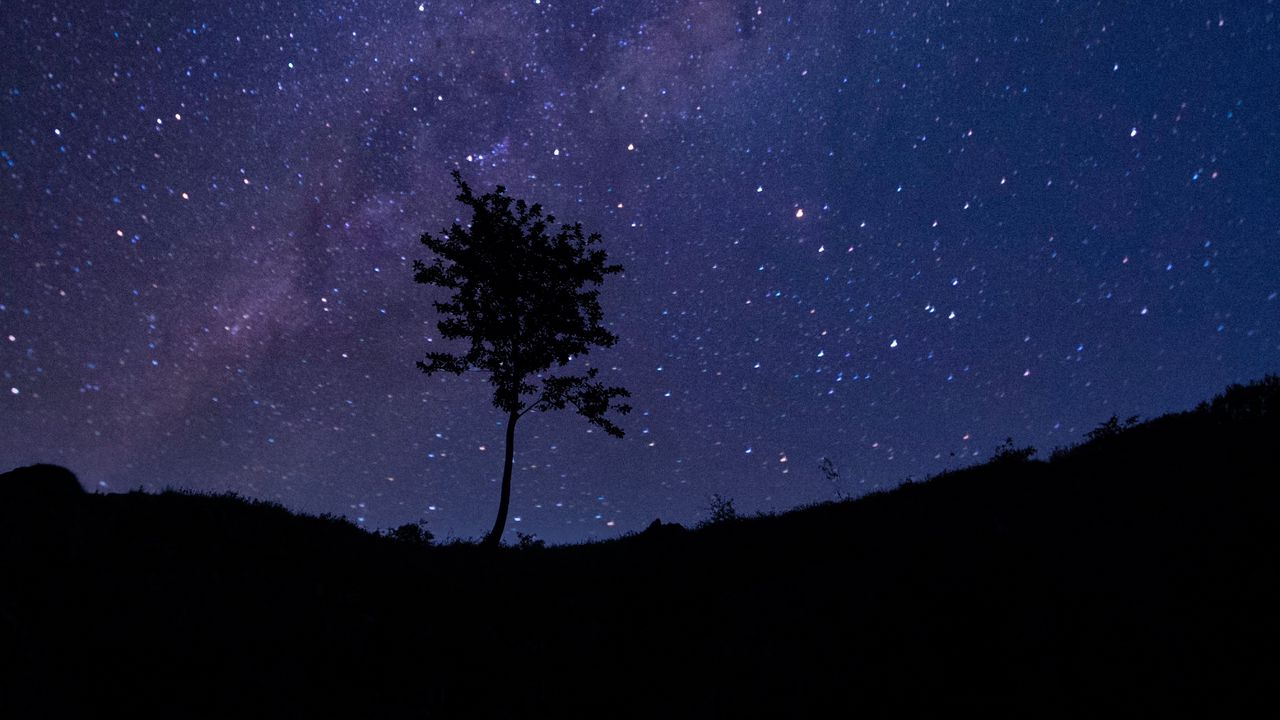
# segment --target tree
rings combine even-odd
[[[509,510],[516,423],[528,412],[570,408],[612,436],[623,438],[623,430],[605,415],[611,411],[626,415],[631,407],[615,400],[631,396],[624,388],[606,386],[597,379],[598,369],[589,367],[583,375],[551,374],[552,367],[563,368],[575,357],[586,355],[592,346],[612,347],[619,338],[603,327],[598,288],[607,276],[622,272],[621,265],[609,264],[598,233],[584,235],[581,223],[565,224],[554,230],[555,216],[543,214],[542,206],[511,198],[500,185],[492,192],[477,196],[456,169],[452,174],[460,193],[455,198],[472,210],[470,225],[453,224],[438,235],[422,234],[421,241],[435,256],[429,264],[414,260],[414,281],[453,291],[447,300],[432,303],[441,317],[437,325],[442,338],[470,341],[465,353],[430,352],[417,365],[426,375],[442,372],[457,374],[473,369],[488,373],[494,406],[506,414],[505,460],[498,515],[483,545],[498,546]]]

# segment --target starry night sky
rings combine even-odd
[[[373,529],[425,518],[436,535],[477,536],[489,528],[497,505],[504,421],[483,375],[425,377],[413,363],[439,346],[432,289],[412,282],[411,261],[429,257],[417,238],[461,216],[448,171],[457,167],[479,192],[498,184],[604,236],[604,248],[627,269],[602,288],[606,320],[621,342],[585,358],[635,395],[621,442],[569,412],[530,416],[519,425],[510,540],[517,529],[556,542],[615,536],[659,518],[689,523],[704,517],[711,493],[732,497],[739,511],[775,510],[884,487],[988,458],[1007,436],[1048,453],[1111,417],[1182,410],[1233,383],[1280,370],[1280,64],[1276,2],[569,2],[39,2],[7,6],[0,32],[0,464],[64,463],[91,488],[231,490],[310,512],[339,512]],[[837,483],[819,471],[824,456],[840,470]]]

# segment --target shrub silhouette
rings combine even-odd
[[[735,508],[733,499],[716,493],[708,499],[708,507],[709,515],[703,525],[712,525],[730,522],[738,518],[738,514]]]
[[[448,300],[432,303],[441,316],[437,326],[443,338],[470,341],[466,353],[429,352],[417,365],[427,375],[442,371],[458,375],[472,368],[487,372],[493,389],[492,404],[506,414],[505,457],[499,509],[492,529],[482,544],[498,546],[509,510],[516,422],[527,413],[569,407],[612,436],[621,438],[624,431],[605,415],[612,411],[625,415],[631,407],[615,400],[630,396],[627,390],[597,382],[598,369],[590,368],[582,375],[546,373],[588,353],[591,346],[612,347],[618,338],[601,325],[603,317],[597,289],[608,275],[622,272],[621,265],[609,264],[598,233],[584,234],[581,224],[566,224],[553,231],[555,216],[543,214],[542,206],[507,197],[503,185],[484,195],[476,195],[456,170],[457,199],[473,212],[469,226],[456,223],[437,236],[423,234],[420,241],[436,256],[429,264],[414,260],[415,281],[453,291]]]
[[[516,533],[518,540],[516,547],[520,550],[527,551],[545,549],[545,541],[537,538],[535,534],[517,531]]]
[[[1029,446],[1019,448],[1014,445],[1012,437],[1008,437],[1004,443],[997,448],[992,458],[991,462],[995,464],[1009,464],[1020,463],[1029,461],[1031,457],[1035,455],[1037,451],[1035,447]]]
[[[667,538],[679,536],[687,531],[680,523],[670,522],[665,523],[659,518],[655,518],[639,536],[652,538],[659,537]]]
[[[428,547],[434,542],[434,535],[428,530],[426,521],[420,520],[416,522],[407,523],[386,531],[385,536],[401,544],[412,547]]]
[[[0,475],[0,499],[11,502],[38,502],[56,504],[72,501],[86,494],[76,475],[65,467],[49,464],[36,464],[17,468]]]
[[[1205,411],[1220,421],[1241,421],[1260,418],[1280,412],[1280,375],[1268,374],[1260,381],[1247,385],[1233,384],[1222,393],[1206,403],[1201,403],[1196,410]]]
[[[1136,415],[1128,417],[1123,423],[1119,420],[1117,416],[1113,415],[1110,419],[1100,424],[1094,429],[1086,433],[1085,437],[1090,441],[1116,436],[1120,434],[1122,430],[1133,426],[1138,423],[1140,418]]]

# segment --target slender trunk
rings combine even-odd
[[[520,414],[515,412],[510,412],[508,420],[506,434],[505,460],[499,509],[493,528],[481,543],[485,547],[496,547],[500,545],[501,537],[504,530],[509,510],[513,464],[515,426]]]

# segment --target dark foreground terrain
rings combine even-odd
[[[1012,451],[997,461],[862,499],[772,516],[717,523],[692,532],[668,525],[606,544],[490,552],[462,544],[431,548],[368,534],[337,519],[296,516],[277,506],[227,497],[175,493],[84,495],[51,469],[0,480],[0,716],[94,716],[129,711],[189,715],[518,716],[799,716],[836,710],[868,716],[938,714],[973,708],[988,716],[1072,717],[1106,715],[1239,716],[1273,706],[1280,677],[1280,377],[1234,388],[1199,409],[1130,427],[1104,426],[1090,443],[1055,454],[1051,462],[1025,461]]]

